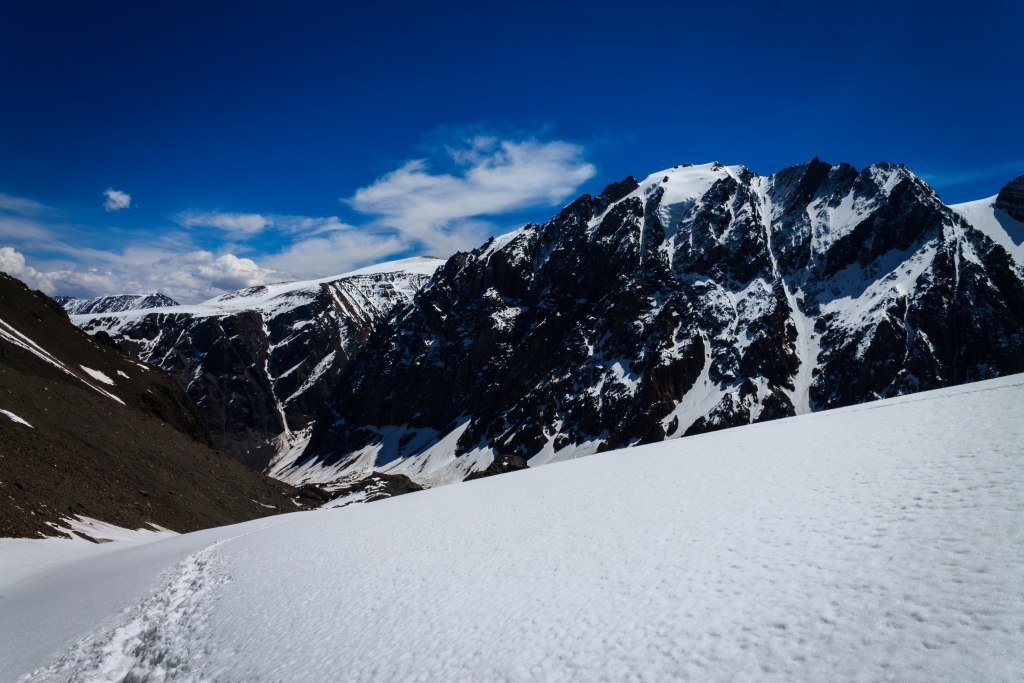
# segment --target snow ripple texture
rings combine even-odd
[[[187,557],[167,573],[164,585],[139,604],[126,610],[120,620],[122,624],[110,630],[83,639],[62,656],[56,663],[20,678],[25,682],[48,681],[120,681],[135,683],[178,680],[199,681],[211,680],[196,672],[209,653],[201,637],[205,628],[214,590],[229,581],[222,558],[217,554],[218,549],[232,539],[224,539]]]

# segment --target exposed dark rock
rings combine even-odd
[[[397,475],[378,472],[373,472],[371,475],[331,492],[329,500],[335,500],[361,493],[366,493],[360,502],[372,502],[383,499],[423,490],[423,487],[404,475]]]
[[[1005,185],[998,194],[995,205],[997,209],[1001,209],[1006,212],[1017,221],[1024,222],[1024,173]]]
[[[313,484],[305,484],[295,488],[294,499],[305,506],[310,507],[318,507],[330,501],[334,496],[329,492],[317,485]]]
[[[485,469],[472,472],[465,477],[464,481],[468,481],[502,474],[513,471],[523,470],[529,468],[526,459],[520,456],[498,456]]]
[[[383,469],[429,485],[466,478],[481,451],[539,463],[1024,371],[1024,290],[1021,267],[1011,254],[944,204],[929,186],[900,164],[881,163],[859,170],[848,164],[831,165],[816,158],[764,178],[742,167],[683,165],[638,181],[629,176],[595,196],[581,195],[543,225],[530,225],[447,260],[430,279],[387,276],[318,283],[284,306],[270,285],[228,294],[209,304],[236,306],[229,314],[163,310],[75,318],[90,331],[108,330],[119,346],[168,370],[195,400],[214,443],[253,467],[264,468],[275,454],[291,449],[273,472],[298,480],[326,464],[341,481]],[[1023,219],[1024,175],[1000,191],[996,207]]]

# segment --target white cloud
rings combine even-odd
[[[25,271],[26,265],[26,261],[24,255],[10,247],[0,247],[0,270],[16,277]]]
[[[131,197],[128,193],[118,190],[109,187],[104,193],[105,199],[103,206],[106,211],[111,212],[126,209],[131,206]]]
[[[224,291],[264,284],[282,279],[274,270],[262,267],[253,260],[228,253],[218,254],[205,250],[194,250],[186,252],[169,252],[145,248],[141,249],[130,248],[120,252],[105,252],[99,264],[87,265],[64,261],[39,264],[38,268],[28,265],[23,254],[11,247],[0,247],[0,269],[36,288],[50,294],[67,294],[86,297],[117,293],[136,293],[161,292],[181,301],[196,301],[214,296]]]
[[[371,219],[357,228],[336,216],[314,217],[291,215],[219,212],[191,212],[177,216],[177,223],[190,228],[208,228],[221,231],[233,239],[246,241],[271,230],[282,234],[291,242],[279,252],[262,256],[261,261],[280,273],[295,277],[318,277],[338,273],[399,254],[420,252],[443,257],[479,244],[491,233],[508,229],[506,225],[497,226],[488,219],[527,208],[556,206],[596,172],[592,165],[583,161],[583,148],[565,142],[511,141],[478,136],[458,146],[445,149],[443,162],[454,168],[449,172],[435,172],[427,159],[410,160],[354,194],[347,203]]]
[[[288,276],[259,265],[252,258],[236,255],[223,246],[216,252],[199,248],[185,235],[165,231],[157,235],[151,231],[128,233],[128,244],[119,248],[100,248],[65,242],[68,237],[80,235],[79,227],[37,216],[55,212],[31,200],[0,194],[0,245],[0,269],[47,293],[86,296],[121,293],[160,291],[180,300],[191,301],[207,298],[228,290],[276,281]],[[26,258],[24,251],[31,253],[42,249],[48,258]]]
[[[427,159],[413,160],[386,174],[369,186],[359,189],[349,201],[354,208],[375,218],[379,223],[393,228],[405,239],[442,255],[447,255],[451,250],[475,245],[485,235],[479,234],[489,226],[478,219],[538,206],[555,206],[595,173],[595,167],[583,161],[583,148],[566,142],[500,141],[491,137],[476,137],[463,146],[446,150],[449,158],[456,166],[455,173],[432,173]]]
[[[513,141],[480,136],[443,151],[440,159],[410,161],[355,192],[347,204],[369,217],[356,227],[338,217],[209,211],[180,213],[175,220],[184,230],[127,230],[102,233],[108,244],[100,248],[88,244],[89,228],[61,222],[60,213],[33,201],[0,194],[0,245],[0,268],[47,293],[83,296],[160,291],[183,302],[198,301],[228,290],[283,280],[328,276],[396,257],[424,253],[442,257],[480,244],[487,235],[509,229],[508,213],[534,208],[548,210],[564,200],[595,173],[593,166],[583,160],[583,148],[565,142]],[[130,195],[111,188],[105,194],[108,211],[131,207]],[[272,251],[260,245],[278,244]]]

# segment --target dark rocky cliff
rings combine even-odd
[[[638,183],[630,177],[594,197],[584,194],[544,225],[532,225],[448,260],[406,310],[376,332],[342,381],[327,413],[321,416],[301,463],[356,470],[370,466],[427,478],[432,469],[451,468],[452,449],[437,450],[443,436],[456,437],[454,455],[484,452],[532,459],[530,464],[1024,371],[1024,292],[1021,270],[1007,252],[942,203],[932,189],[902,166],[882,163],[861,170],[814,160],[769,176],[719,164],[669,169]]]

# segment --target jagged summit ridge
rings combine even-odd
[[[69,315],[92,315],[106,313],[115,313],[136,310],[141,310],[173,306],[177,306],[178,302],[163,294],[157,293],[116,295],[87,298],[79,298],[68,296],[55,296],[54,300],[62,306]]]

